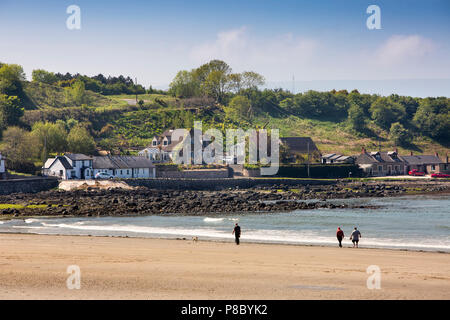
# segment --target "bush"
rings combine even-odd
[[[7,163],[6,165],[7,169],[11,171],[15,171],[21,173],[31,174],[35,175],[37,173],[38,169],[33,162],[24,161],[22,162],[15,162],[9,161],[7,158]]]

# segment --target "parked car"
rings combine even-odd
[[[414,169],[408,172],[408,174],[412,176],[425,176],[425,173],[423,172],[418,171],[417,169]]]
[[[430,177],[435,178],[450,178],[450,174],[436,173],[430,175],[432,176]]]
[[[112,179],[115,177],[110,174],[105,172],[99,172],[95,175],[95,179]]]

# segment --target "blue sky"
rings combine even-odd
[[[327,90],[331,87],[351,89],[361,87],[368,91],[362,84],[373,83],[373,91],[385,94],[392,92],[415,95],[450,95],[450,1],[401,1],[320,0],[316,1],[273,0],[207,1],[203,0],[125,1],[45,0],[40,1],[0,0],[0,61],[21,64],[29,77],[33,69],[40,68],[56,72],[78,72],[90,75],[101,73],[108,75],[122,74],[137,77],[139,82],[147,86],[166,87],[179,69],[191,69],[213,58],[225,60],[237,72],[252,70],[265,75],[269,86],[282,86],[292,89],[291,78],[295,76],[297,90],[306,90],[305,83],[314,83],[313,88]],[[73,3],[81,8],[81,30],[68,30],[66,26],[66,8]],[[381,10],[381,30],[369,30],[366,26],[367,6],[377,4]],[[429,82],[425,81],[416,89],[408,89],[408,80],[433,79]]]

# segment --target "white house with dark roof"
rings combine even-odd
[[[181,137],[177,140],[172,140],[172,135],[175,130],[165,130],[164,133],[159,136],[154,136],[152,140],[151,145],[144,149],[138,152],[138,156],[144,157],[154,162],[162,162],[160,163],[174,162],[177,157],[182,157],[183,151],[183,143],[188,140],[184,140],[190,135],[191,147],[191,159],[195,158],[194,157],[194,132],[198,129],[193,129],[189,130],[185,136]],[[203,146],[202,151],[205,146],[203,142],[202,135],[201,131],[198,130],[197,132],[200,139],[199,143]]]
[[[50,176],[57,177],[64,180],[71,179],[76,179],[75,171],[74,171],[72,166],[69,162],[65,156],[56,156],[58,157],[48,159],[45,163],[41,173],[45,176]]]
[[[64,156],[72,167],[72,171],[71,174],[73,178],[80,179],[90,179],[94,177],[92,169],[93,165],[93,157],[82,154],[65,154]]]
[[[135,156],[106,156],[94,157],[81,154],[66,154],[66,155],[48,159],[45,163],[42,171],[44,176],[56,176],[63,180],[72,179],[93,179],[98,172],[105,172],[116,178],[153,178],[156,176],[155,167],[151,161],[143,157]]]
[[[156,171],[155,167],[152,162],[148,159],[144,157],[138,156],[105,156],[103,157],[94,157],[93,160],[93,168],[92,166],[94,176],[100,172],[105,172],[117,178],[154,178],[156,175]]]

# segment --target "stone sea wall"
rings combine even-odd
[[[52,189],[57,188],[59,183],[57,179],[53,178],[42,178],[39,177],[35,178],[14,179],[8,180],[0,180],[0,195],[7,195],[13,193],[35,193]]]
[[[310,185],[331,185],[336,183],[336,181],[315,180],[301,179],[285,179],[281,178],[277,179],[266,178],[239,178],[235,179],[231,178],[211,179],[196,179],[176,178],[172,179],[168,178],[157,178],[155,179],[144,179],[124,180],[129,186],[142,186],[154,189],[158,189],[162,190],[166,189],[183,190],[221,190],[238,187],[242,189],[250,188],[258,186],[289,185],[287,186]]]

